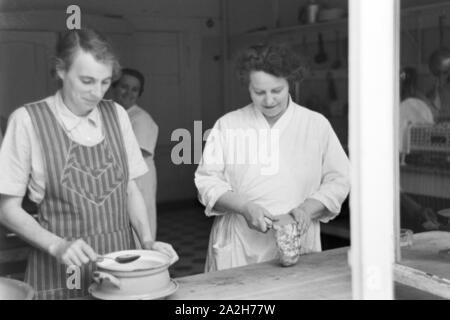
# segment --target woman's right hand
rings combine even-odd
[[[61,240],[52,245],[49,250],[50,254],[55,257],[58,261],[67,265],[75,265],[79,267],[90,262],[95,262],[97,259],[97,255],[95,251],[83,240],[79,239],[72,241],[68,241],[64,239],[59,239]]]
[[[277,220],[270,212],[261,206],[256,204],[252,202],[249,202],[245,204],[242,214],[246,220],[247,224],[248,224],[249,228],[256,230],[263,233],[267,232],[270,228],[272,222]]]

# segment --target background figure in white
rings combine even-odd
[[[112,85],[114,100],[120,104],[127,110],[132,126],[145,161],[149,170],[146,174],[137,179],[136,183],[144,198],[147,209],[153,237],[156,238],[157,226],[156,193],[157,191],[157,175],[154,160],[154,155],[158,134],[158,126],[148,112],[137,105],[137,99],[142,95],[145,83],[145,79],[142,73],[134,69],[123,68],[121,78]],[[139,246],[139,240],[135,243]],[[135,234],[135,241],[137,239]]]
[[[428,97],[430,98],[434,111],[434,120],[436,123],[443,122],[450,122],[450,49],[445,47],[440,47],[430,55],[428,63],[429,69],[435,78],[435,83],[433,89],[429,92]]]
[[[224,115],[216,123],[207,140],[202,160],[195,174],[195,181],[200,200],[206,208],[205,215],[215,217],[210,236],[207,259],[205,268],[207,272],[256,263],[277,258],[278,254],[274,230],[269,228],[279,215],[290,213],[296,219],[301,235],[301,254],[321,251],[320,232],[320,222],[327,222],[337,216],[350,189],[349,176],[349,161],[339,141],[328,120],[320,114],[300,106],[293,102],[289,94],[289,86],[303,78],[304,67],[301,61],[292,51],[280,46],[257,45],[251,47],[243,53],[237,64],[240,78],[248,87],[252,103],[242,108]]]
[[[435,114],[437,117],[438,110],[433,105],[431,101],[417,88],[417,71],[411,67],[406,67],[402,69],[400,76],[400,98],[401,100],[399,114],[400,123],[399,130],[399,149],[402,154],[409,153],[407,141],[409,128],[413,125],[420,124],[433,124],[434,122]]]
[[[427,97],[419,89],[417,83],[417,70],[411,67],[406,67],[402,69],[400,76],[400,97],[401,99],[399,117],[400,122],[399,131],[399,142],[400,160],[403,165],[404,157],[409,153],[407,140],[409,128],[414,125],[421,124],[433,124],[438,116],[439,111]],[[439,229],[440,224],[437,216],[432,208],[424,207],[411,196],[402,191],[400,192],[401,218],[401,227],[410,229],[416,232],[435,230]]]

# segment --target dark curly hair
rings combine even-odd
[[[290,86],[296,81],[302,81],[307,71],[307,67],[300,55],[296,54],[291,48],[283,44],[257,44],[251,46],[239,54],[236,63],[237,76],[243,85],[248,86],[250,73],[253,71],[263,71],[276,77],[280,77],[286,79]]]

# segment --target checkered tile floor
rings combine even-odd
[[[194,202],[189,202],[182,206],[183,208],[168,209],[162,208],[158,208],[158,221],[157,240],[168,242],[173,246],[180,258],[170,269],[170,273],[173,278],[196,274],[204,272],[204,267],[210,231],[212,226],[213,218],[207,218],[204,214],[204,208],[201,204]]]

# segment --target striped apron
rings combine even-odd
[[[39,139],[43,153],[46,183],[44,200],[39,204],[38,221],[43,228],[69,241],[81,238],[99,254],[134,248],[131,232],[131,227],[127,210],[128,165],[127,157],[115,106],[111,102],[103,101],[98,106],[101,116],[105,138],[95,146],[82,146],[69,138],[51,110],[45,102],[34,103],[26,106]],[[45,252],[34,248],[29,255],[25,279],[37,291],[37,299],[64,299],[87,296],[95,264],[90,263],[80,268],[64,265]]]

